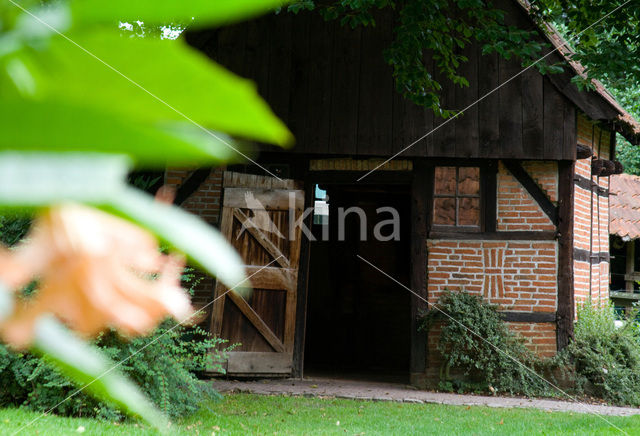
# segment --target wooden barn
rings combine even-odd
[[[256,289],[247,301],[207,278],[194,298],[197,305],[210,305],[211,332],[240,345],[229,356],[228,374],[243,376],[300,376],[304,373],[393,376],[421,386],[440,370],[435,345],[438,332],[418,332],[418,314],[447,289],[477,293],[499,306],[506,321],[541,355],[552,355],[567,344],[572,334],[576,302],[593,298],[608,300],[609,262],[609,217],[608,176],[622,170],[615,160],[616,131],[636,144],[640,138],[640,127],[603,88],[580,92],[570,80],[581,67],[545,77],[532,68],[512,79],[522,68],[519,62],[481,53],[479,46],[467,46],[463,73],[471,82],[468,88],[455,87],[433,67],[433,74],[443,82],[442,103],[445,108],[462,109],[499,87],[455,120],[446,122],[400,96],[382,52],[392,39],[393,16],[379,15],[376,27],[351,29],[309,13],[280,13],[228,28],[188,33],[188,42],[235,73],[254,80],[261,94],[296,136],[296,147],[286,151],[256,144],[257,162],[273,175],[252,164],[212,169],[167,169],[166,183],[177,187],[177,202],[219,228],[244,257]],[[341,239],[336,222],[341,208],[359,207],[366,213],[365,237],[383,218],[378,209],[390,206],[399,212],[400,237],[386,241],[361,237],[357,213],[346,218],[347,230]],[[525,9],[515,0],[501,0],[495,3],[507,12],[507,22],[525,28],[536,28]],[[289,228],[289,207],[304,220],[314,237],[299,235],[293,240],[281,237]],[[265,214],[277,226],[267,231],[242,225],[258,213]],[[387,159],[436,128],[432,133],[377,170],[361,178]],[[415,296],[360,259],[361,257],[415,292]],[[551,63],[563,61],[567,53],[563,47],[548,58]],[[560,37],[540,32],[540,39],[560,46]],[[247,192],[264,207],[252,211]],[[303,217],[303,209],[316,204],[315,212]]]

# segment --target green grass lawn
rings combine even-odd
[[[517,434],[580,435],[609,434],[623,434],[596,416],[585,414],[553,413],[528,409],[497,409],[493,408],[400,403],[276,396],[271,397],[242,394],[233,394],[225,397],[222,401],[208,405],[197,414],[173,425],[170,434],[233,435],[260,434],[298,435],[303,434],[367,435],[386,434],[406,435],[443,434],[452,435]],[[77,435],[79,427],[84,427],[83,435],[144,435],[155,434],[151,429],[132,423],[118,424],[90,419],[76,419],[46,416],[26,429],[21,434],[58,435]],[[35,418],[39,414],[16,409],[1,409],[0,414],[0,434],[5,435],[18,430],[21,426]],[[605,417],[629,434],[640,434],[640,417]]]

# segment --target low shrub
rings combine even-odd
[[[220,365],[224,352],[211,352],[214,348],[220,346],[221,340],[210,336],[199,327],[183,327],[167,319],[151,335],[126,340],[113,332],[105,332],[94,343],[115,362],[124,362],[117,368],[136,382],[152,401],[169,416],[180,416],[197,411],[203,400],[217,399],[218,395],[209,381],[198,379],[198,373],[205,370],[214,371],[224,371]],[[51,411],[59,414],[77,416],[94,416],[112,419],[120,418],[120,414],[108,405],[99,403],[92,397],[80,393],[65,401],[61,402],[78,388],[39,357],[30,353],[17,353],[0,344],[0,406],[22,406],[39,411]]]
[[[197,375],[203,371],[224,372],[221,365],[227,350],[220,339],[212,337],[201,328],[181,326],[171,320],[166,320],[151,335],[126,339],[111,331],[104,332],[93,343],[115,362],[122,362],[117,368],[139,385],[150,399],[169,416],[180,416],[197,410],[203,400],[219,398],[210,381],[200,380]],[[76,391],[77,387],[48,364],[43,358],[26,352],[15,352],[0,343],[0,407],[11,406],[22,406],[39,411],[50,411],[64,415],[101,417],[111,419],[122,418],[117,410],[81,392],[62,402]],[[30,225],[30,217],[0,215],[0,242],[12,246],[25,237]],[[198,282],[193,271],[187,268],[183,275],[183,283],[192,295]],[[37,283],[33,282],[21,291],[25,297],[37,292]]]
[[[521,338],[511,332],[501,318],[496,306],[483,301],[481,297],[463,292],[446,292],[439,300],[437,305],[448,317],[435,308],[423,314],[421,329],[428,331],[438,324],[442,326],[438,344],[438,348],[443,360],[443,367],[441,374],[440,388],[445,390],[506,392],[511,394],[544,395],[549,392],[548,385],[524,366],[531,368],[537,372],[546,371],[547,363],[543,362],[525,346]],[[457,379],[451,377],[449,371],[453,369],[462,371],[463,378]]]
[[[598,307],[587,304],[579,306],[573,341],[553,359],[541,360],[525,346],[521,338],[509,330],[505,322],[501,319],[496,306],[486,303],[481,297],[462,292],[447,292],[440,299],[437,304],[449,317],[434,309],[423,314],[422,329],[429,331],[437,325],[442,326],[437,349],[442,357],[442,366],[440,388],[444,390],[467,391],[487,391],[540,396],[559,395],[551,385],[529,371],[526,366],[556,385],[560,384],[552,375],[561,375],[564,384],[572,385],[572,394],[596,397],[618,405],[640,406],[640,327],[636,319],[637,310],[623,321],[622,326],[616,326],[616,314],[612,306]],[[453,369],[460,371],[463,377],[459,378],[450,376]]]
[[[600,308],[586,304],[578,308],[578,319],[575,325],[575,337],[563,353],[575,368],[576,386],[579,391],[608,401],[615,404],[636,406],[640,404],[640,350],[640,336],[637,323],[633,316],[627,318],[621,327],[615,327],[616,314],[612,306],[607,306]]]

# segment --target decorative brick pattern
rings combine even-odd
[[[500,162],[497,183],[498,188],[497,199],[498,206],[497,217],[497,230],[502,231],[552,231],[556,229],[553,223],[527,191],[507,169]],[[557,164],[553,162],[524,162],[523,166],[528,173],[547,194],[552,201],[557,201]]]
[[[443,292],[460,290],[481,295],[489,302],[500,306],[501,310],[525,312],[555,312],[557,304],[557,242],[539,241],[467,241],[429,240],[428,245],[428,294],[430,303],[435,303]]]

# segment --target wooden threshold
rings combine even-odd
[[[237,351],[228,353],[228,360],[222,367],[226,366],[226,371],[228,375],[240,374],[244,375],[251,374],[261,375],[274,374],[289,375],[292,370],[292,353],[260,352],[249,352]]]

